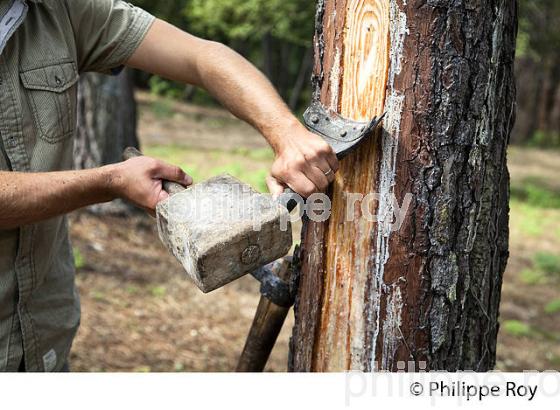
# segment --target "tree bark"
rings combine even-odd
[[[74,164],[76,169],[92,168],[121,161],[124,148],[131,146],[139,148],[137,133],[137,114],[132,73],[126,68],[119,76],[110,76],[94,73],[88,73],[81,76],[78,91],[78,108],[77,131],[74,147]],[[123,212],[127,209],[122,202],[108,204],[96,205],[90,209],[99,212]]]
[[[344,160],[332,189],[332,215],[326,223],[306,222],[302,242],[300,286],[295,308],[296,320],[292,334],[290,368],[295,371],[387,370],[460,369],[488,370],[494,367],[501,283],[508,255],[508,193],[509,177],[506,165],[506,149],[514,118],[514,87],[513,69],[517,15],[516,4],[513,0],[464,1],[414,0],[318,0],[313,84],[316,98],[351,119],[366,120],[387,110],[384,128],[374,140]],[[399,230],[394,223],[392,194],[400,205],[412,200]],[[360,204],[349,200],[354,193],[368,194],[377,191],[381,199]]]

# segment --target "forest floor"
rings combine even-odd
[[[140,213],[125,217],[96,215],[82,211],[73,214],[71,232],[78,271],[77,280],[82,302],[82,323],[70,358],[73,371],[232,371],[243,346],[259,298],[258,285],[251,277],[245,277],[217,291],[204,295],[188,282],[180,267],[159,242],[153,219]],[[501,326],[498,343],[498,369],[510,371],[560,369],[560,179],[560,152],[521,148],[510,148],[509,161],[512,179],[510,258],[504,279],[500,318]],[[189,106],[139,93],[140,114],[139,135],[145,152],[182,166],[198,180],[226,171],[262,190],[266,189],[263,180],[274,156],[257,133],[222,110]],[[285,371],[293,314],[291,312],[266,369],[272,371]]]

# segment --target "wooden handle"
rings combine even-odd
[[[297,200],[291,199],[286,203],[286,207],[289,213],[290,212],[291,213],[296,207],[298,204]],[[283,194],[288,195],[297,194],[290,188],[286,188],[283,193]]]
[[[264,369],[290,309],[276,305],[264,296],[261,296],[254,319],[247,337],[245,345],[237,365],[236,372],[262,372]],[[272,268],[273,272],[279,277],[285,281],[289,280],[290,274],[290,258],[286,257],[275,262]]]
[[[173,195],[184,191],[186,188],[178,183],[166,180],[163,180],[163,188],[169,195]],[[123,153],[123,158],[125,161],[133,158],[143,156],[143,154],[137,149],[133,147],[127,147]]]

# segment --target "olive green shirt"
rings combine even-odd
[[[154,18],[144,11],[120,0],[0,0],[0,171],[43,172],[71,169],[73,162],[73,139],[76,130],[77,84],[79,73],[90,71],[113,73],[131,56],[146,34]],[[64,365],[80,321],[80,304],[74,281],[75,274],[66,217],[59,217],[40,223],[11,230],[0,230],[0,371],[16,371],[24,358],[26,371],[58,371]]]

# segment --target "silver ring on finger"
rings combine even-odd
[[[328,171],[323,174],[327,177],[328,177],[333,174],[333,170],[332,169],[328,169],[330,170]]]

